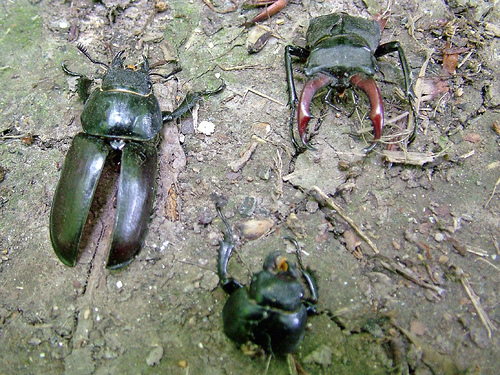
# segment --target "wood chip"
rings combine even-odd
[[[238,172],[248,161],[251,157],[255,150],[256,150],[258,143],[257,141],[252,141],[251,143],[243,153],[239,159],[234,161],[229,165],[232,171],[234,172]]]

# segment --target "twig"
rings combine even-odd
[[[231,0],[229,1],[233,4],[232,6],[227,8],[228,9],[219,10],[214,6],[210,0],[203,0],[204,3],[213,11],[220,14],[224,14],[232,12],[236,10],[238,6],[237,7],[237,3],[233,0]]]
[[[429,152],[421,153],[423,152],[409,152],[399,151],[383,150],[382,153],[386,158],[388,162],[395,163],[400,163],[404,164],[422,166],[427,163],[435,161],[441,154],[437,154]]]
[[[245,65],[229,66],[225,66],[218,64],[217,65],[221,70],[226,71],[242,70],[251,69],[263,69],[261,70],[269,69],[258,65]]]
[[[278,198],[282,197],[283,193],[283,183],[282,174],[283,164],[280,150],[276,149],[277,158],[273,158],[273,159],[276,171],[278,175],[278,184],[277,188]]]
[[[488,337],[491,339],[493,330],[497,331],[497,327],[492,323],[487,314],[480,303],[479,299],[473,290],[468,280],[463,273],[460,277],[460,281],[465,290],[472,302],[480,318],[488,333]]]
[[[415,112],[417,116],[420,112],[420,107],[422,100],[423,90],[422,85],[422,81],[425,77],[426,70],[434,52],[434,50],[432,49],[426,49],[425,54],[426,52],[426,59],[422,65],[419,74],[415,83],[414,92],[416,97]]]
[[[500,247],[496,239],[493,235],[491,235],[492,241],[495,248],[497,254],[500,255]]]
[[[248,92],[251,92],[257,95],[267,99],[278,104],[282,106],[286,106],[286,104],[282,103],[276,99],[273,98],[263,93],[251,88],[247,88],[247,91],[244,96],[245,97]]]
[[[498,271],[500,271],[500,268],[495,265],[489,261],[483,258],[477,258],[476,261],[479,260],[485,262],[494,268]]]
[[[343,208],[338,205],[330,198],[317,186],[313,186],[309,192],[321,205],[326,206],[335,211],[336,211],[339,216],[349,224],[352,228],[372,249],[375,254],[379,254],[379,251],[377,247],[351,218],[347,216],[344,212]]]
[[[497,188],[500,184],[500,177],[499,177],[495,184],[492,192],[489,198],[486,203],[485,202],[484,208],[488,208],[487,207],[489,203],[493,197],[495,193]]]
[[[425,288],[430,289],[438,293],[438,295],[443,295],[446,291],[446,290],[435,285],[429,283],[420,279],[414,272],[404,267],[397,263],[387,260],[389,261],[382,261],[381,263],[383,267],[391,271],[394,271],[400,274],[404,277],[416,284]]]

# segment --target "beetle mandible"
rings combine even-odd
[[[220,245],[218,257],[218,273],[221,287],[230,295],[222,311],[224,330],[225,334],[236,343],[244,344],[250,341],[260,346],[269,353],[281,355],[294,352],[304,336],[308,315],[316,314],[317,292],[317,285],[313,271],[303,267],[298,244],[294,239],[287,238],[295,244],[298,261],[298,267],[279,251],[272,252],[266,258],[263,264],[263,270],[253,275],[251,283],[248,288],[242,285],[235,279],[228,277],[227,270],[229,261],[234,248],[234,243],[230,226],[221,211],[221,203],[216,201],[216,209],[218,214],[225,226],[224,239],[220,241]],[[304,279],[308,287],[310,296],[306,298],[304,288],[300,280],[300,276]]]
[[[298,132],[302,143],[309,148],[306,138],[306,131],[308,123],[311,117],[310,108],[313,97],[318,90],[326,86],[335,89],[344,89],[352,85],[361,89],[368,97],[371,109],[369,115],[374,128],[374,138],[372,144],[363,150],[367,153],[372,151],[380,139],[384,125],[384,112],[382,99],[380,91],[373,77],[378,69],[376,59],[391,52],[398,52],[400,62],[404,77],[405,91],[413,111],[412,96],[410,85],[409,69],[403,49],[397,41],[380,44],[381,31],[385,23],[385,19],[379,18],[371,20],[342,13],[334,13],[314,18],[310,22],[306,35],[307,44],[306,48],[290,45],[285,48],[285,64],[289,97],[288,103],[292,109],[292,114],[290,120],[290,129],[293,143],[297,149],[302,149],[293,135],[293,125],[297,105]],[[296,57],[305,63],[304,72],[308,79],[301,92],[300,101],[297,98],[292,70],[292,57]],[[409,142],[414,139],[416,128],[415,124],[414,132]]]
[[[115,150],[121,153],[119,186],[116,201],[116,218],[106,267],[112,269],[120,268],[130,263],[141,249],[146,235],[149,220],[153,205],[157,167],[157,154],[155,140],[164,123],[176,119],[191,109],[202,96],[215,94],[223,90],[225,86],[224,82],[215,90],[189,94],[174,112],[161,111],[158,101],[153,92],[151,76],[158,75],[167,78],[179,71],[178,69],[166,76],[151,72],[146,57],[140,69],[124,65],[124,50],[115,55],[110,66],[92,58],[81,44],[77,47],[92,63],[104,66],[106,70],[100,87],[96,89],[89,95],[90,79],[81,74],[72,72],[63,64],[63,70],[68,74],[79,77],[79,94],[85,102],[81,118],[83,131],[75,136],[66,157],[59,182],[54,195],[50,217],[50,236],[55,253],[64,264],[74,266],[77,260],[79,244],[97,185],[106,160],[111,151]]]

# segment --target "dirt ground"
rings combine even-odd
[[[252,374],[297,374],[295,362],[308,374],[494,374],[499,366],[500,210],[500,15],[498,2],[477,0],[373,2],[351,1],[293,1],[277,15],[261,24],[273,35],[259,53],[248,54],[246,45],[255,29],[239,26],[258,11],[243,9],[243,1],[234,2],[213,0],[216,13],[202,0],[161,2],[140,0],[0,1],[0,348],[0,374]],[[128,64],[139,63],[145,54],[151,62],[169,61],[155,71],[166,74],[177,63],[184,69],[168,82],[156,77],[154,89],[163,109],[172,110],[188,92],[216,88],[222,78],[228,86],[221,94],[204,99],[188,116],[166,126],[158,147],[160,158],[155,207],[144,247],[135,260],[123,270],[109,271],[104,267],[112,229],[116,168],[107,168],[91,211],[81,256],[73,269],[62,264],[52,250],[48,227],[51,202],[71,140],[81,129],[79,116],[84,105],[75,92],[75,80],[60,69],[63,61],[73,70],[96,78],[104,72],[75,49],[81,42],[95,59],[108,63],[116,52],[125,49]],[[412,125],[410,107],[402,92],[402,75],[397,54],[382,56],[376,77],[383,95],[387,122],[382,143],[369,156],[362,153],[372,137],[365,95],[349,89],[334,107],[324,103],[325,91],[314,100],[308,134],[314,149],[297,154],[290,140],[288,99],[283,55],[286,44],[305,45],[305,34],[310,18],[339,11],[365,17],[386,9],[391,11],[381,42],[399,40],[410,64],[418,126],[417,140],[405,147]],[[223,227],[210,196],[215,192],[229,200],[224,212],[235,229],[237,251],[229,265],[230,274],[246,284],[272,250],[295,251],[285,236],[298,238],[304,263],[316,271],[319,288],[318,316],[311,316],[307,333],[296,353],[285,358],[245,354],[222,333],[221,311],[227,297],[218,285],[216,258]],[[359,229],[360,234],[314,193],[314,186],[328,196]],[[306,81],[298,62],[294,73],[299,90]],[[271,226],[263,234],[250,222],[253,218]],[[362,234],[376,246],[377,255]],[[213,133],[202,126],[214,124]]]

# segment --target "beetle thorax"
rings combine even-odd
[[[311,52],[304,69],[306,75],[310,77],[318,73],[324,73],[332,78],[332,84],[336,86],[348,86],[349,79],[355,74],[360,73],[371,77],[375,74],[377,67],[375,58],[367,43],[361,37],[354,35],[339,35],[326,38],[319,42]]]

